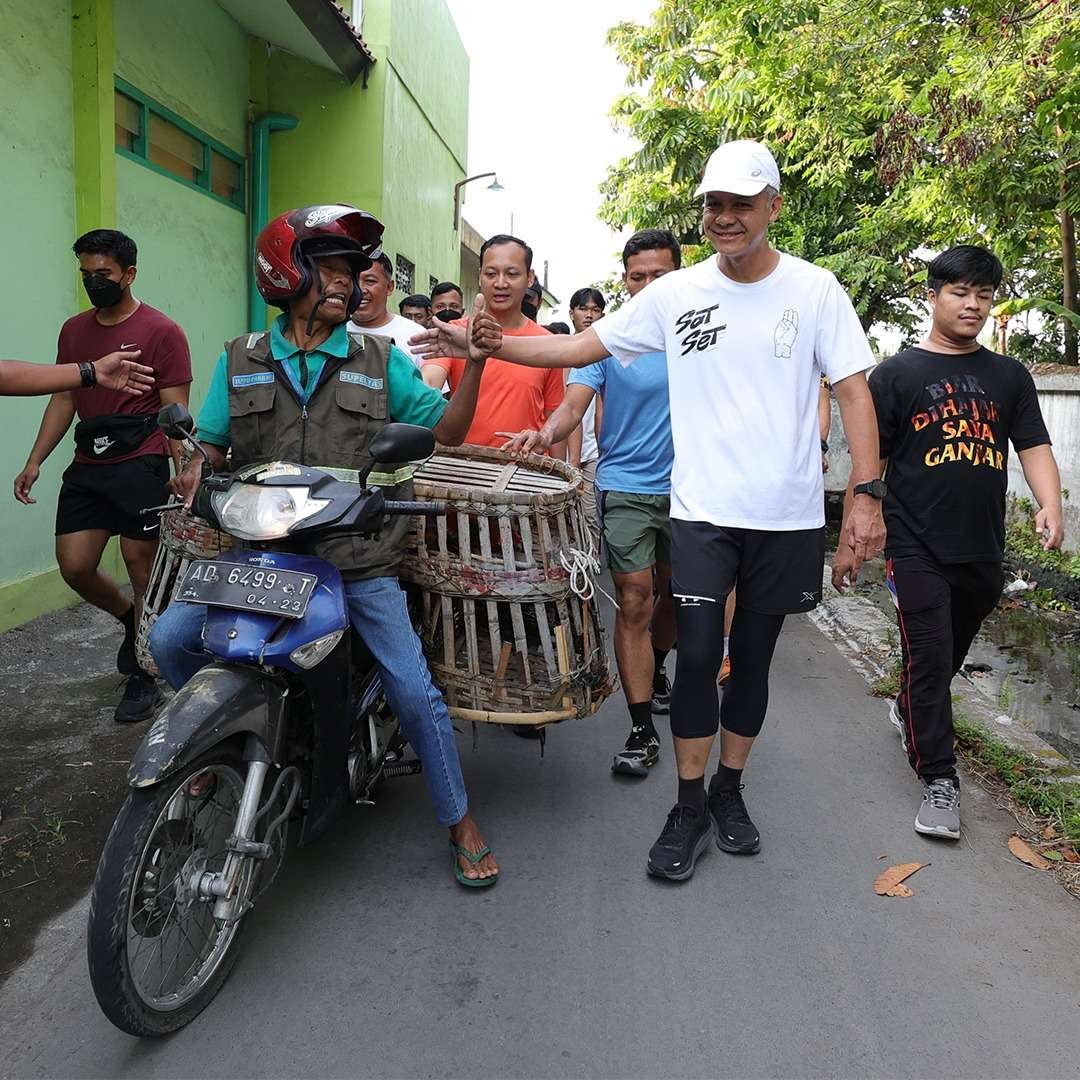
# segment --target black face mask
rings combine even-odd
[[[83,279],[84,288],[91,303],[97,309],[110,308],[116,305],[122,300],[124,292],[124,286],[120,283],[98,274],[93,274]]]
[[[538,306],[526,300],[524,300],[521,305],[522,312],[527,318],[535,320],[539,310]]]
[[[463,312],[457,311],[450,309],[445,309],[433,314],[436,319],[445,323],[448,323],[463,316]]]

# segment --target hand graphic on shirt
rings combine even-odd
[[[778,323],[774,333],[774,351],[776,357],[786,359],[791,357],[793,346],[798,335],[798,312],[793,309],[787,309]]]

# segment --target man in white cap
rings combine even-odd
[[[474,319],[473,340],[506,360],[538,366],[586,366],[610,354],[625,365],[661,349],[667,353],[674,466],[671,474],[672,587],[676,603],[679,653],[670,714],[679,779],[678,799],[649,855],[648,873],[673,880],[687,880],[713,834],[721,850],[749,855],[760,850],[760,838],[742,798],[742,771],[766,714],[771,658],[785,615],[811,610],[820,601],[824,556],[824,502],[818,417],[820,376],[830,379],[851,449],[855,496],[845,535],[860,562],[878,552],[884,543],[877,423],[864,372],[875,363],[852,303],[830,272],[771,248],[767,228],[781,213],[779,170],[769,149],[755,141],[741,140],[722,145],[710,156],[697,196],[703,196],[703,230],[717,256],[665,276],[581,334],[530,340],[527,348],[499,336],[497,326],[482,315]],[[730,643],[732,673],[718,710],[716,681],[723,654],[724,599],[737,584],[737,602]],[[718,770],[705,791],[704,774],[719,727],[721,740]]]

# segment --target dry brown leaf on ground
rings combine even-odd
[[[1047,840],[1052,840],[1057,838],[1057,832],[1052,824],[1047,824],[1043,830],[1042,837]]]
[[[1019,836],[1014,834],[1008,841],[1008,848],[1017,859],[1038,870],[1044,871],[1050,869],[1052,864],[1041,855],[1036,852]]]
[[[913,895],[912,889],[900,883],[928,864],[913,862],[889,867],[876,878],[873,886],[876,893],[881,896],[908,897]]]
[[[1062,851],[1063,857],[1067,862],[1074,863],[1080,862],[1080,857],[1074,849],[1070,848],[1064,848]]]

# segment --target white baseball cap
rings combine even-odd
[[[695,192],[695,198],[715,190],[743,196],[752,196],[761,192],[768,185],[779,191],[780,179],[778,167],[772,153],[761,143],[751,140],[736,140],[720,145],[712,154],[707,162],[701,183]]]

